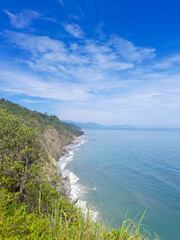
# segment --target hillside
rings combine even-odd
[[[90,214],[84,215],[81,209],[70,203],[65,191],[62,179],[56,160],[63,154],[63,146],[70,143],[79,136],[83,134],[83,132],[71,125],[61,123],[57,117],[31,111],[16,104],[1,99],[0,102],[0,240],[98,240],[147,240],[147,237],[140,235],[140,229],[141,221],[137,224],[128,219],[123,222],[121,227],[117,230],[108,230],[108,227],[96,222],[92,221]]]
[[[8,113],[12,114],[16,116],[21,119],[22,122],[25,122],[26,125],[34,127],[40,134],[41,139],[44,144],[46,150],[51,154],[53,158],[57,159],[63,155],[64,153],[63,147],[66,145],[70,144],[77,137],[83,135],[83,130],[82,132],[79,128],[72,124],[65,123],[60,121],[59,118],[53,115],[44,114],[39,112],[33,111],[19,105],[3,99],[0,99],[0,108],[7,109]]]

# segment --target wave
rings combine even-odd
[[[77,207],[80,207],[85,215],[89,212],[93,220],[96,221],[96,220],[98,216],[98,212],[91,208],[88,210],[87,202],[85,201],[80,200],[80,196],[87,192],[88,188],[84,186],[77,182],[80,180],[74,173],[67,169],[69,164],[73,159],[75,153],[81,146],[82,145],[88,141],[84,135],[83,137],[81,137],[72,144],[66,147],[65,148],[67,152],[64,156],[59,159],[58,164],[59,168],[60,168],[63,179],[63,181],[65,184],[66,188],[66,192],[69,197],[71,202],[76,204]],[[96,191],[96,188],[91,189]]]

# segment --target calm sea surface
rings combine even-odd
[[[68,167],[79,179],[78,183],[81,189],[81,199],[95,206],[99,214],[103,221],[107,220],[112,223],[112,227],[119,226],[128,210],[131,217],[141,216],[146,211],[144,223],[153,235],[155,231],[160,237],[160,239],[169,240],[180,240],[180,130],[152,130],[93,130],[85,131],[87,142],[78,148],[80,149],[75,152],[73,160]]]

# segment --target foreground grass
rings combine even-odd
[[[58,199],[54,207],[50,213],[42,214],[40,210],[32,212],[29,212],[26,204],[22,203],[21,204],[16,201],[16,195],[8,193],[4,190],[1,190],[0,195],[0,240],[14,240],[12,239],[21,240],[27,240],[25,239],[34,240],[96,240],[140,240],[148,240],[149,238],[145,230],[140,230],[143,217],[141,219],[136,225],[133,220],[127,219],[125,220],[122,225],[119,229],[115,230],[108,231],[108,226],[103,225],[97,221],[93,222],[89,213],[85,217],[80,209],[74,207],[70,204],[64,199]]]
[[[51,216],[51,221],[50,230],[52,234],[52,239],[56,239],[69,240],[73,239],[78,240],[103,240],[107,239],[112,240],[146,240],[150,239],[145,235],[147,235],[145,231],[140,233],[141,224],[143,216],[137,225],[133,220],[128,219],[123,221],[122,226],[117,230],[114,229],[110,231],[107,231],[108,225],[104,225],[97,221],[96,222],[92,221],[90,213],[85,216],[79,208],[74,215],[68,220],[64,211],[58,211],[58,209],[56,206],[54,216]]]

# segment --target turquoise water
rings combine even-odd
[[[69,168],[79,179],[78,183],[81,189],[80,194],[81,199],[95,206],[99,214],[103,221],[107,220],[112,223],[112,227],[119,226],[127,211],[131,212],[131,217],[140,216],[144,213],[145,209],[147,209],[144,223],[153,235],[155,231],[160,237],[160,239],[169,240],[180,240],[180,130],[151,130],[93,130],[85,131],[85,138],[87,141],[75,152],[73,160],[70,164]]]

